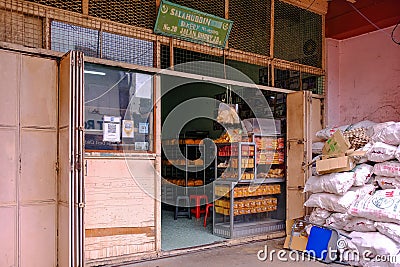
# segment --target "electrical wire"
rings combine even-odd
[[[400,22],[400,20],[393,29],[391,33],[391,38],[395,44],[400,45],[400,41],[396,41],[394,37],[394,33],[397,27],[399,26]]]
[[[312,0],[314,1],[304,10],[309,10],[310,7],[314,4],[316,0]]]
[[[349,5],[358,13],[372,25],[377,29],[380,31],[381,31],[385,34],[391,38],[392,38],[390,34],[386,32],[382,29],[380,28],[367,17],[356,8],[353,4],[349,2]]]
[[[114,84],[107,90],[102,94],[100,95],[99,96],[87,101],[85,101],[85,104],[92,102],[98,99],[99,99],[105,95],[117,86],[130,72],[125,73],[115,84]]]
[[[104,96],[105,95],[117,86],[127,75],[131,73],[131,71],[127,72],[126,72],[124,76],[114,84],[102,94],[94,98],[87,101],[85,101],[85,104],[92,102]],[[132,59],[135,60],[142,56],[143,56],[149,52],[151,49],[151,51],[154,49],[150,48],[145,51]]]

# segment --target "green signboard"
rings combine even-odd
[[[185,7],[166,1],[162,1],[159,10],[157,20],[155,25],[154,32],[163,35],[179,38],[198,43],[207,44],[218,47],[224,48],[230,32],[233,22],[222,18],[199,11]]]

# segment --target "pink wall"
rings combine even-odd
[[[377,31],[340,41],[331,39],[327,39],[327,69],[328,73],[327,86],[327,125],[332,126],[337,125],[354,123],[363,120],[370,120],[378,122],[389,121],[389,120],[400,121],[400,46],[395,44],[391,39],[390,34],[393,28],[392,26],[381,31]]]

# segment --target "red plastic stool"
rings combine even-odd
[[[207,218],[209,214],[209,208],[213,207],[213,203],[209,203],[206,205],[205,212],[204,222],[203,224],[205,228],[207,225]]]
[[[194,200],[195,202],[195,207],[191,209],[192,213],[194,214],[196,219],[199,219],[201,215],[201,214],[206,212],[206,210],[202,209],[201,208],[201,203],[203,199],[204,201],[203,205],[205,205],[208,203],[208,199],[207,195],[190,195],[190,201]]]

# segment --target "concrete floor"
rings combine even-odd
[[[259,260],[257,256],[258,252],[266,247],[267,245],[269,253],[274,249],[278,251],[282,248],[283,242],[283,238],[273,240],[261,241],[227,247],[222,247],[206,249],[202,251],[193,252],[183,255],[175,256],[149,261],[126,265],[122,265],[125,267],[174,267],[178,266],[201,267],[214,267],[235,266],[242,267],[273,266],[287,267],[297,266],[299,267],[307,265],[307,267],[318,267],[327,266],[331,267],[338,266],[344,266],[339,264],[331,264],[327,265],[323,263],[315,261],[305,261],[301,259],[297,261],[289,259],[289,251],[285,249],[287,255],[282,258],[287,258],[289,261],[280,261],[275,253],[271,261],[268,259],[264,261]],[[296,256],[293,255],[292,258]]]

